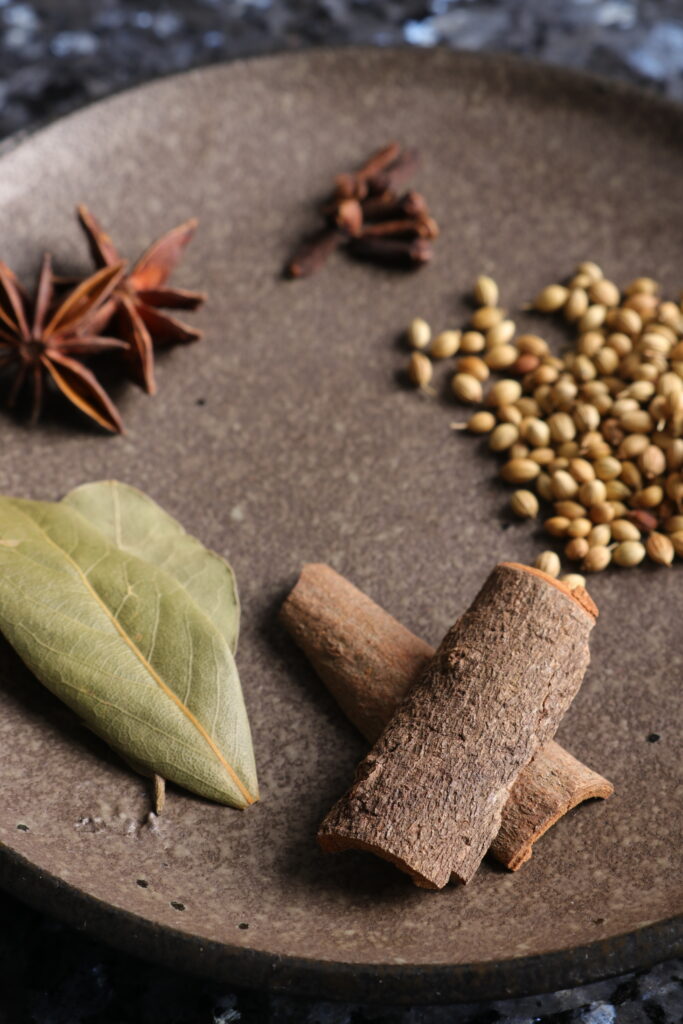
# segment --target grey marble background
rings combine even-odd
[[[173,0],[144,3],[128,0],[41,0],[22,2],[0,1],[0,137],[137,82],[193,66],[245,55],[322,44],[366,43],[383,46],[407,43],[419,46],[440,44],[461,48],[506,51],[628,79],[683,101],[683,0],[425,0]]]
[[[505,51],[625,79],[683,102],[683,0],[379,0],[170,0],[166,3],[119,0],[44,0],[30,3],[0,0],[0,137],[28,129],[111,92],[157,76],[239,56],[323,44],[366,43],[381,46],[405,44]],[[266,993],[238,992],[151,966],[109,948],[21,904],[9,894],[0,894],[0,1024],[456,1024],[680,1024],[683,1020],[683,963],[671,961],[650,970],[578,989],[511,1002],[452,1007],[379,1008],[306,1002]]]

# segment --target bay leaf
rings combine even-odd
[[[225,636],[232,650],[236,652],[239,629],[240,608],[237,586],[233,570],[226,560],[206,548],[151,498],[134,487],[115,480],[105,480],[82,485],[71,491],[62,499],[64,503],[77,509],[91,525],[96,527],[120,549],[155,564],[177,578],[197,604]]]
[[[0,497],[0,629],[36,677],[80,716],[84,723],[122,755],[150,774],[158,774],[206,798],[242,808],[259,798],[249,725],[233,654],[224,635],[194,601],[179,580],[162,569],[114,546],[71,506]]]

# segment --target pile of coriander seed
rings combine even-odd
[[[416,317],[406,331],[412,351],[407,373],[413,386],[430,393],[435,360],[457,359],[451,386],[457,402],[483,406],[464,423],[453,423],[453,428],[488,436],[489,449],[501,458],[500,478],[515,487],[510,508],[520,519],[544,516],[543,527],[551,537],[564,541],[564,557],[582,571],[561,576],[571,587],[585,584],[583,573],[600,572],[612,564],[628,569],[647,560],[669,567],[677,555],[683,559],[683,303],[662,299],[658,282],[648,277],[637,277],[623,290],[606,278],[597,263],[582,261],[566,284],[548,284],[525,309],[563,317],[575,338],[561,355],[553,354],[547,341],[537,334],[518,333],[516,324],[499,305],[499,289],[492,277],[479,276],[473,292],[476,307],[465,330],[446,330],[433,337],[428,322]],[[558,578],[562,570],[559,555],[549,550],[539,555],[534,565]]]

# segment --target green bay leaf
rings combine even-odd
[[[79,714],[83,721],[124,757],[151,774],[157,774],[207,798],[242,808],[259,798],[249,725],[233,654],[224,635],[194,601],[176,576],[115,546],[71,506],[0,497],[0,629],[38,679]]]
[[[65,496],[62,502],[76,509],[112,543],[122,550],[155,564],[177,578],[200,608],[226,637],[234,654],[236,652],[239,629],[240,608],[236,580],[231,566],[220,556],[204,547],[199,540],[187,533],[180,523],[163,510],[153,499],[135,488],[115,480],[105,480],[82,485]]]

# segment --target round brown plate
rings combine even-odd
[[[590,583],[601,612],[589,674],[557,737],[568,749],[615,782],[616,796],[577,808],[539,842],[531,862],[515,875],[486,862],[470,885],[427,894],[386,864],[365,855],[323,856],[314,843],[316,824],[348,783],[364,746],[275,621],[276,608],[306,560],[329,562],[432,643],[468,603],[497,559],[530,560],[544,543],[527,523],[507,526],[501,514],[507,497],[474,439],[448,430],[456,406],[404,389],[395,375],[406,359],[395,340],[410,317],[421,313],[439,328],[462,324],[467,308],[463,296],[478,271],[494,273],[506,303],[517,303],[585,258],[597,259],[618,282],[650,273],[675,295],[683,283],[683,113],[679,109],[594,80],[506,59],[431,52],[345,50],[277,57],[203,70],[120,95],[53,125],[4,155],[0,163],[0,231],[3,258],[23,276],[34,273],[43,247],[71,270],[88,263],[72,207],[86,201],[131,257],[161,231],[196,213],[201,228],[174,280],[182,287],[205,287],[211,299],[193,321],[206,330],[206,340],[159,358],[157,398],[126,385],[116,395],[127,426],[126,437],[106,438],[55,409],[32,431],[3,415],[0,478],[3,492],[53,500],[84,481],[113,476],[142,488],[235,566],[243,600],[243,630],[238,659],[254,734],[263,801],[242,814],[172,789],[161,822],[149,827],[147,785],[94,739],[3,650],[0,695],[2,881],[22,897],[139,954],[226,980],[348,999],[452,1001],[538,992],[645,965],[681,949],[681,881],[679,699],[682,671],[680,568],[606,573]],[[442,228],[434,265],[412,276],[360,265],[339,254],[312,280],[285,283],[278,274],[292,245],[313,222],[313,201],[324,194],[333,176],[391,137],[421,148],[425,162],[417,180]],[[519,323],[547,330],[547,323],[523,314]]]

